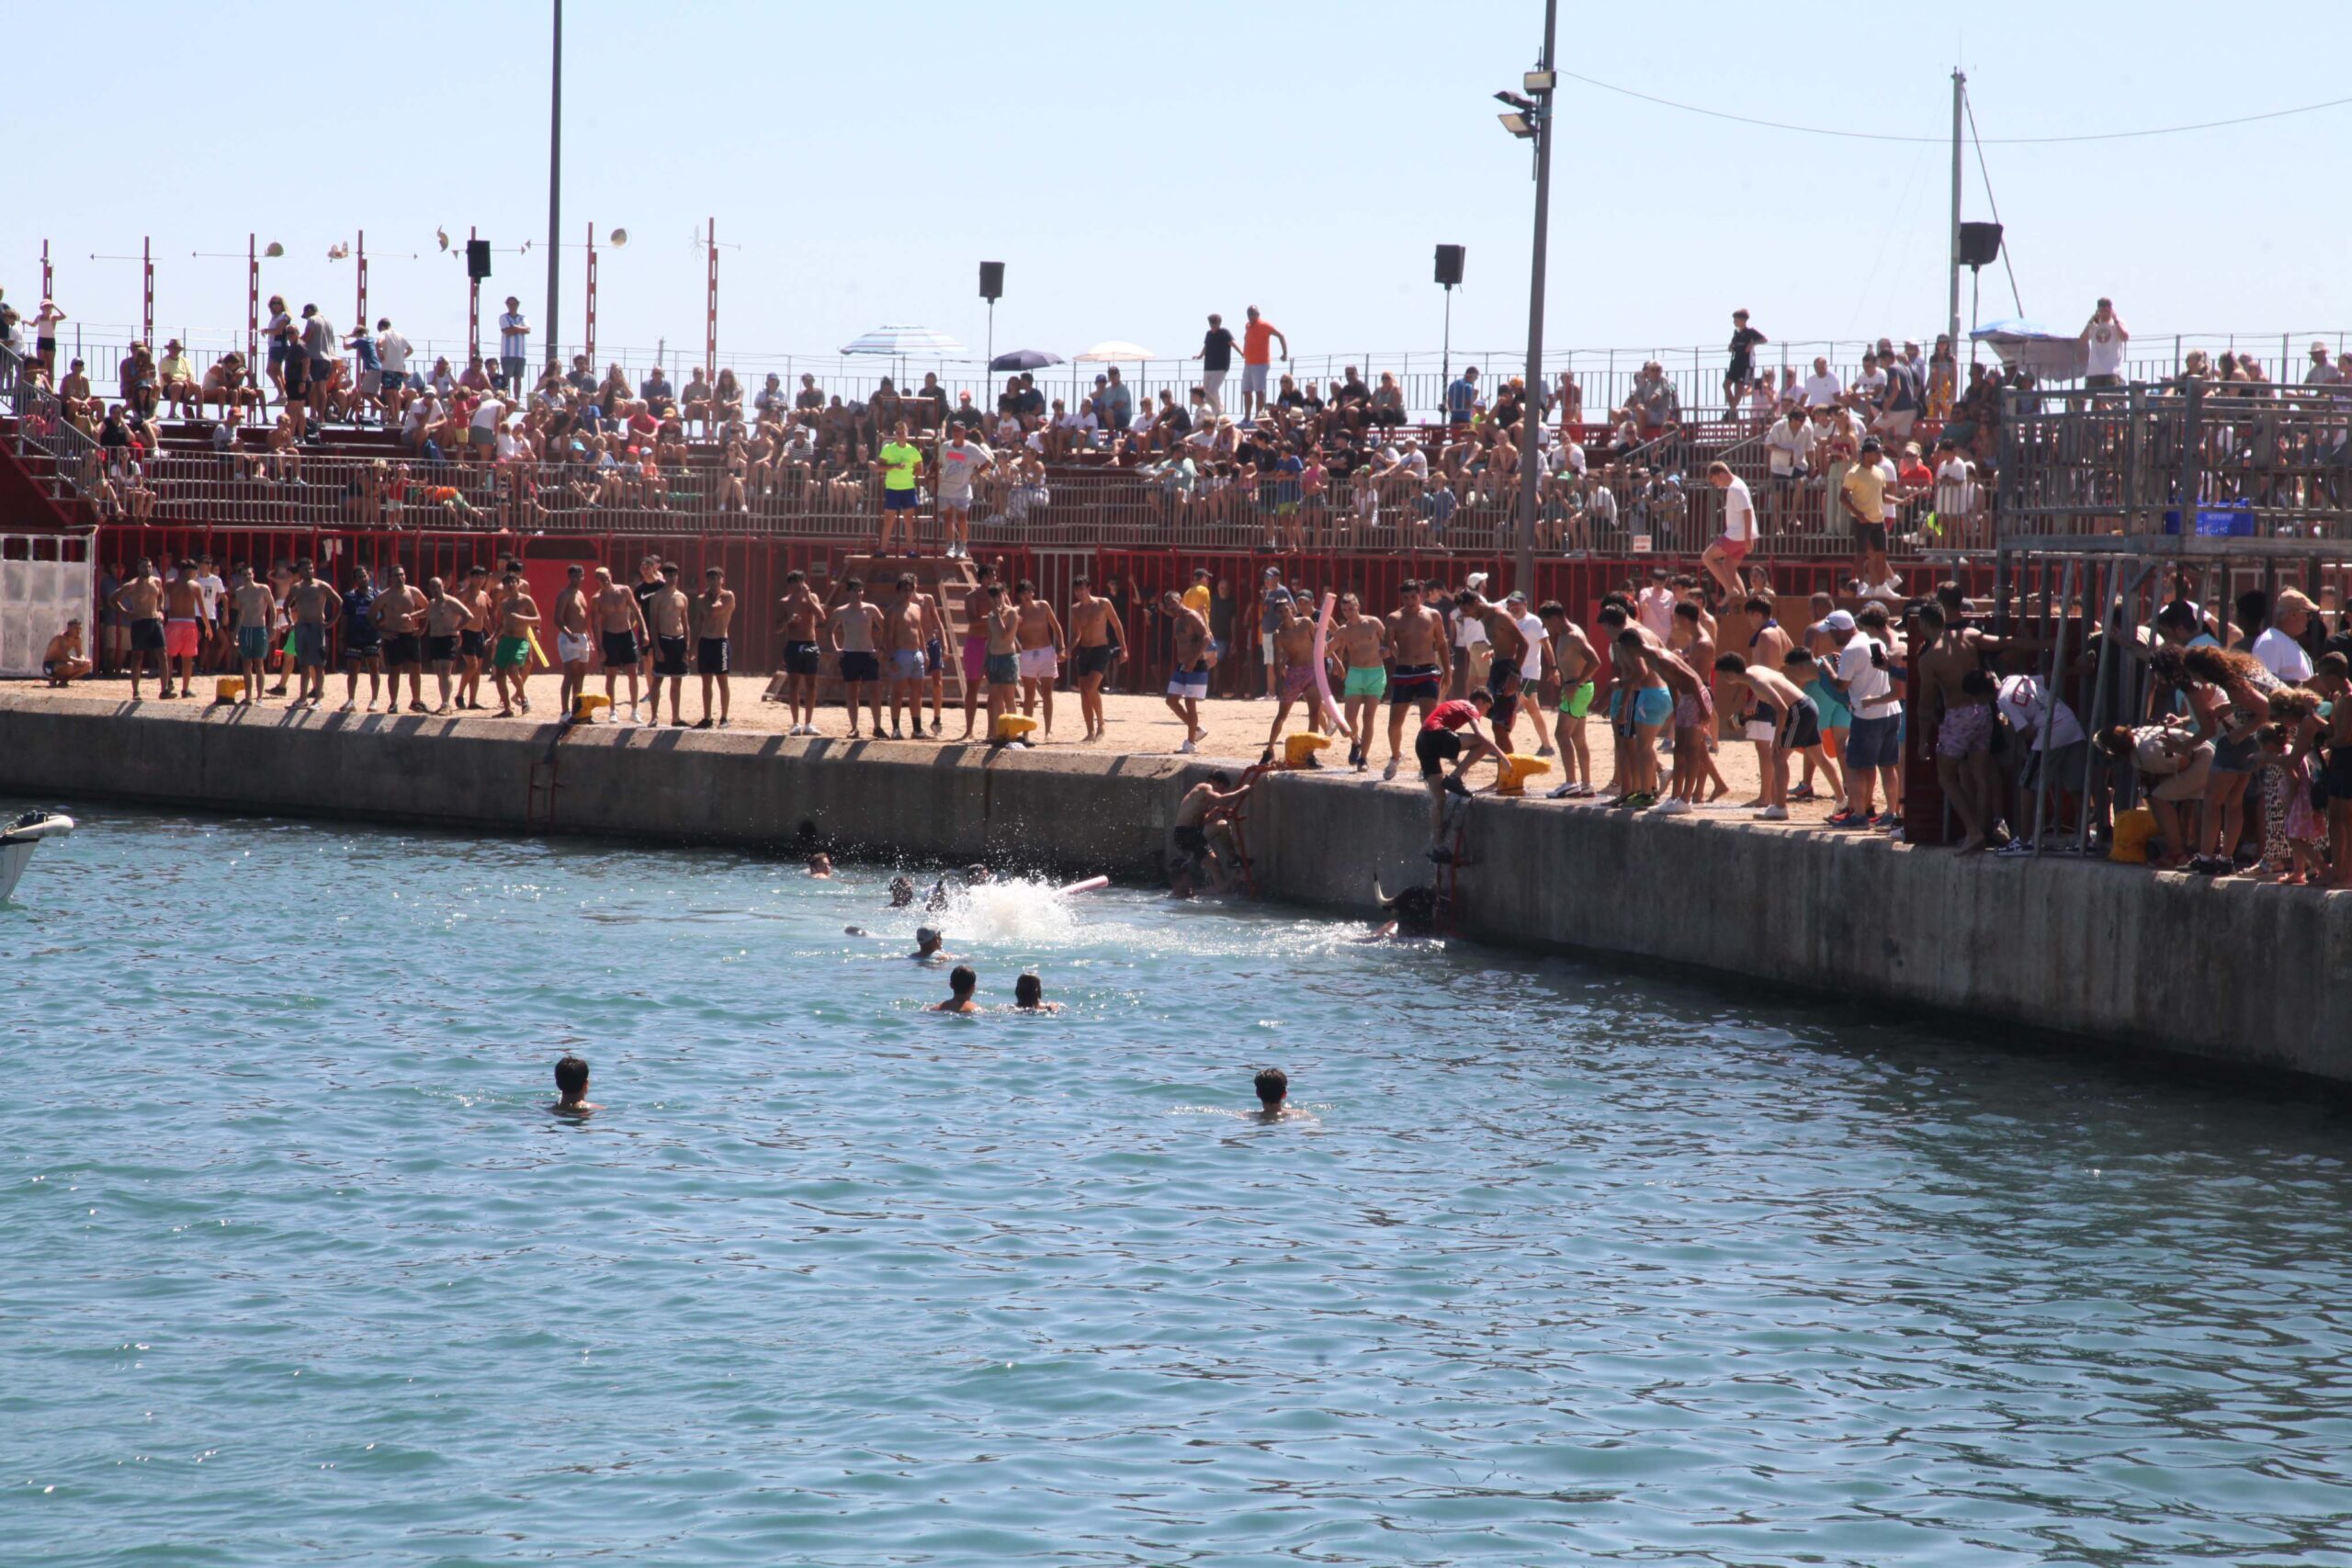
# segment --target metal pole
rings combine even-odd
[[[364,230],[357,231],[356,249],[356,310],[352,324],[355,331],[366,331],[368,267],[364,240]]]
[[[717,340],[718,262],[714,217],[707,220],[707,246],[706,369],[715,380],[718,374],[717,356]]]
[[[1534,595],[1533,559],[1541,468],[1535,436],[1541,422],[1543,332],[1547,251],[1549,175],[1554,131],[1554,93],[1548,89],[1541,94],[1536,128],[1536,193],[1532,254],[1525,400],[1522,412],[1521,488],[1520,525],[1513,586]],[[1546,0],[1544,41],[1539,70],[1552,72],[1555,56],[1557,0]]]
[[[595,229],[592,220],[587,225],[584,286],[584,340],[583,348],[593,371],[596,357],[597,261],[594,238]]]
[[[249,232],[248,254],[248,339],[246,361],[246,374],[258,376],[254,367],[258,360],[259,294],[258,257],[255,234]]]
[[[141,341],[152,347],[153,340],[154,292],[151,239],[142,236],[142,281],[143,288]]]
[[[985,420],[994,406],[993,392],[993,310],[996,300],[992,298],[988,300],[988,321],[984,367],[984,405],[980,416]]]
[[[542,320],[548,366],[560,364],[557,342],[560,301],[560,244],[559,238],[561,105],[562,0],[553,0],[550,113],[547,297]]]
[[[1952,73],[1952,115],[1950,220],[1949,333],[1955,350],[1960,340],[1960,238],[1962,220],[1962,127],[1965,85],[1965,73],[1955,67]]]
[[[44,238],[41,248],[41,296],[44,300],[53,298],[53,271],[51,266],[50,242]]]
[[[1444,309],[1443,346],[1442,353],[1439,407],[1442,416],[1449,415],[1447,401],[1450,390],[1450,315],[1452,285],[1446,285],[1444,291]]]

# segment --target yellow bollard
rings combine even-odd
[[[246,688],[245,680],[241,675],[217,678],[215,704],[233,703],[242,700]]]
[[[1526,780],[1552,772],[1552,766],[1549,761],[1532,755],[1506,752],[1502,756],[1496,793],[1506,795],[1522,795]]]
[[[997,718],[991,731],[990,739],[993,743],[1002,744],[1024,740],[1038,726],[1035,719],[1021,715],[1004,714]]]
[[[582,693],[576,696],[573,716],[574,723],[590,724],[595,722],[595,716],[601,710],[610,705],[610,699],[600,694]]]
[[[1295,769],[1317,765],[1313,754],[1331,745],[1331,738],[1326,735],[1307,732],[1290,735],[1283,739],[1283,767]]]

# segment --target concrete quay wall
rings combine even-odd
[[[1850,998],[1872,998],[2142,1050],[2352,1082],[2352,996],[2335,982],[2352,974],[2352,897],[2052,860],[2004,862],[1892,844],[1874,837],[1481,797],[1467,807],[1455,919],[1462,935],[1516,947],[1625,954]],[[48,805],[104,798],[241,813],[331,817],[479,830],[597,834],[796,852],[818,839],[835,849],[921,861],[980,860],[1077,874],[1155,875],[1177,800],[1205,765],[1170,757],[945,748],[736,732],[521,727],[512,722],[213,709],[0,694],[0,793]],[[1424,797],[1327,772],[1275,775],[1261,785],[1246,825],[1261,891],[1276,897],[1361,913],[1373,908],[1374,878],[1390,889],[1430,880]]]

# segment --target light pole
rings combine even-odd
[[[1498,117],[1509,132],[1534,143],[1536,191],[1532,254],[1526,382],[1522,417],[1521,488],[1513,586],[1535,597],[1533,558],[1541,479],[1541,455],[1536,446],[1544,412],[1543,340],[1548,229],[1549,169],[1553,134],[1552,99],[1557,80],[1554,71],[1557,0],[1545,0],[1544,39],[1537,68],[1523,76],[1525,96],[1506,92],[1494,95],[1510,108]]]
[[[556,331],[559,316],[560,255],[559,228],[561,107],[562,0],[553,0],[551,82],[550,156],[548,232],[548,268],[547,299],[542,318],[547,366],[560,365]]]

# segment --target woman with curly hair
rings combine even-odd
[[[2247,652],[2214,647],[2184,649],[2180,661],[2190,681],[2188,698],[2201,738],[2211,740],[2214,750],[2205,800],[2206,811],[2199,836],[2201,852],[2188,864],[2191,871],[2217,876],[2233,874],[2236,848],[2244,830],[2245,793],[2260,758],[2255,732],[2268,720],[2268,697],[2284,684]]]

